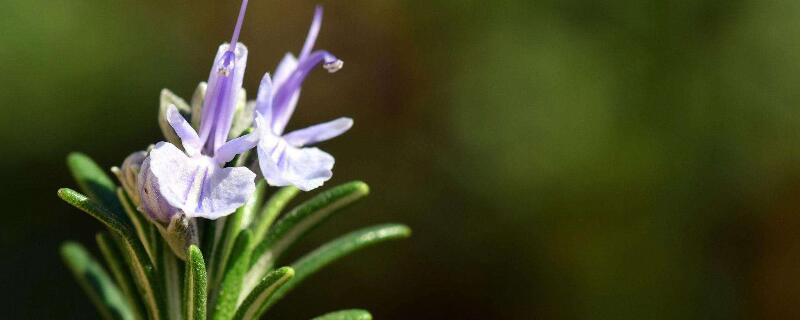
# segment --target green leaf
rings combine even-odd
[[[173,252],[171,248],[167,245],[161,245],[160,269],[160,274],[163,278],[163,287],[169,319],[180,319],[183,312],[182,299],[183,280],[178,258]]]
[[[274,293],[278,290],[292,278],[295,273],[293,269],[289,267],[282,267],[267,274],[254,289],[244,300],[239,307],[233,319],[240,320],[247,320],[256,319],[265,311],[265,307],[269,305]]]
[[[256,184],[256,189],[253,196],[241,207],[236,212],[225,218],[225,224],[223,233],[221,234],[218,246],[213,251],[212,257],[209,263],[209,273],[211,276],[210,289],[215,289],[220,282],[227,271],[225,268],[228,264],[229,256],[240,231],[244,229],[248,220],[252,219],[253,214],[261,203],[266,188],[266,184],[263,180]]]
[[[168,319],[166,311],[167,309],[161,293],[161,289],[163,285],[152,262],[144,250],[138,242],[133,242],[132,238],[120,237],[118,245],[122,250],[134,280],[139,290],[139,294],[146,307],[148,314],[148,318],[152,320],[164,319]]]
[[[117,188],[117,196],[124,210],[127,215],[138,238],[148,255],[153,262],[157,261],[156,253],[158,249],[158,239],[155,227],[137,210],[134,207],[126,193],[122,188]]]
[[[213,320],[224,320],[231,319],[236,311],[237,304],[240,294],[244,276],[245,276],[251,255],[250,245],[252,238],[252,234],[248,229],[239,234],[230,256],[230,262],[222,282],[219,288],[213,316]]]
[[[267,231],[284,207],[298,194],[300,190],[292,186],[288,186],[280,189],[269,199],[258,216],[254,220],[250,227],[253,232],[254,243],[258,243],[263,239],[267,232]]]
[[[251,260],[251,269],[257,272],[270,269],[272,264],[300,237],[324,221],[334,213],[368,194],[369,188],[364,182],[356,181],[334,187],[319,194],[290,211],[271,228],[262,242],[258,244],[254,250],[253,257],[258,257]]]
[[[312,320],[372,320],[372,315],[368,311],[359,309],[351,309],[349,310],[345,310],[337,311],[325,314],[321,316],[313,318]]]
[[[86,196],[68,188],[61,188],[58,191],[58,196],[68,203],[87,213],[108,227],[108,228],[124,237],[133,237],[133,233],[127,220],[114,213],[99,203],[91,199]]]
[[[103,269],[89,254],[80,244],[69,242],[61,246],[61,255],[65,262],[71,270],[78,281],[94,303],[104,319],[120,319],[131,320],[135,319],[133,312],[120,291],[111,280],[108,275]]]
[[[186,265],[186,273],[184,283],[184,319],[189,320],[199,320],[206,319],[206,312],[207,284],[205,264],[201,251],[197,246],[191,245],[188,250]]]
[[[306,278],[331,263],[351,253],[370,246],[387,241],[397,239],[406,238],[411,235],[411,231],[407,226],[398,224],[385,224],[365,228],[350,233],[340,237],[322,246],[293,263],[292,266],[295,270],[295,277],[276,292],[270,302],[265,308],[268,308],[280,299]]]
[[[110,212],[118,216],[122,220],[126,220],[122,213],[122,209],[115,192],[117,187],[111,178],[90,158],[86,155],[81,153],[70,153],[67,158],[67,164],[81,190],[104,205],[105,207],[110,209]]]
[[[103,232],[96,234],[96,240],[101,253],[113,276],[117,285],[118,285],[125,297],[135,318],[139,320],[143,318],[140,310],[141,302],[135,285],[132,277],[124,265],[124,259],[122,254],[117,247],[114,241],[108,233]]]
[[[165,318],[163,304],[159,291],[160,284],[150,257],[135,235],[127,221],[123,221],[100,204],[71,189],[63,188],[58,191],[59,197],[92,216],[105,225],[113,232],[121,238],[119,245],[123,252],[133,275],[141,296],[147,308],[149,317],[153,319],[160,319]]]

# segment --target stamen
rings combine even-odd
[[[324,68],[330,73],[334,73],[342,69],[344,63],[343,61],[339,59],[334,59],[336,60],[329,61],[325,61],[323,65],[323,69]]]
[[[241,28],[244,18],[248,2],[248,0],[243,0],[240,9],[235,28],[230,42],[229,51],[231,52],[235,52]]]

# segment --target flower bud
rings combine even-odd
[[[157,224],[157,228],[176,256],[183,260],[186,260],[186,253],[190,245],[199,245],[198,234],[196,219],[187,217],[185,214],[182,213],[174,215],[166,228]]]
[[[148,153],[144,151],[138,151],[128,156],[122,163],[121,168],[117,167],[112,167],[111,171],[116,175],[122,186],[125,191],[137,207],[140,203],[140,199],[137,185],[138,177],[142,165]]]
[[[158,179],[150,170],[150,159],[148,156],[141,165],[137,181],[137,192],[140,198],[138,210],[143,213],[154,223],[161,226],[166,226],[171,223],[173,217],[179,213],[180,209],[173,206],[161,195]]]

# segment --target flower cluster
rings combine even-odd
[[[286,54],[273,73],[263,75],[255,100],[247,101],[242,83],[249,50],[238,40],[248,1],[244,0],[230,42],[220,46],[214,59],[208,81],[199,85],[189,103],[165,89],[161,93],[158,121],[165,139],[128,156],[119,167],[111,168],[119,181],[119,186],[88,156],[75,153],[68,156],[68,164],[82,191],[61,188],[57,194],[68,203],[96,218],[108,229],[97,234],[96,240],[111,275],[80,244],[72,242],[64,244],[60,253],[105,319],[256,320],[305,278],[341,257],[381,242],[408,237],[411,229],[401,224],[382,224],[364,228],[342,235],[289,263],[284,260],[293,244],[329,217],[368,194],[370,188],[362,181],[352,181],[321,192],[284,212],[285,208],[299,192],[317,188],[331,178],[335,158],[312,145],[341,135],[352,126],[352,119],[342,118],[286,133],[287,125],[298,103],[302,84],[314,68],[321,66],[331,73],[339,70],[344,63],[329,52],[313,48],[321,27],[322,8],[316,8],[309,33],[298,55]],[[354,309],[330,313],[314,319],[372,319],[366,310]],[[267,186],[283,187],[267,195]]]
[[[303,82],[312,70],[320,64],[331,73],[339,70],[344,63],[327,51],[313,49],[322,22],[322,8],[317,6],[305,44],[297,57],[288,52],[277,67],[273,75],[266,73],[261,82],[255,101],[244,103],[243,79],[249,50],[238,40],[247,4],[244,0],[231,41],[219,47],[206,84],[201,84],[190,112],[193,118],[199,118],[195,127],[180,113],[180,99],[166,91],[162,97],[162,111],[159,118],[168,141],[158,142],[148,153],[136,152],[126,159],[120,172],[127,172],[120,179],[137,202],[139,210],[155,223],[178,255],[183,256],[188,245],[197,242],[193,218],[215,219],[229,215],[247,202],[254,192],[257,175],[248,167],[247,160],[251,149],[257,149],[257,166],[263,179],[271,186],[293,186],[305,191],[315,189],[331,178],[334,159],[331,155],[317,148],[309,146],[341,135],[352,126],[353,121],[347,117],[286,133],[285,129],[297,105]],[[139,172],[134,175],[128,174],[132,169]],[[231,163],[238,156],[243,160]]]

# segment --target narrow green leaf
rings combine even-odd
[[[98,309],[101,315],[105,319],[120,319],[131,320],[135,319],[133,312],[122,294],[103,269],[80,244],[69,242],[61,246],[61,253],[62,257],[80,284],[90,297]]]
[[[147,310],[148,318],[153,320],[164,319],[168,319],[166,308],[161,289],[163,285],[155,267],[153,263],[139,243],[125,237],[115,237],[119,240],[117,245],[121,248],[134,280],[139,290],[139,294]]]
[[[298,194],[300,190],[292,186],[288,186],[277,190],[269,199],[258,216],[254,220],[250,227],[253,232],[254,243],[258,243],[263,239],[267,232],[267,231],[284,207]]]
[[[98,246],[111,273],[116,283],[119,287],[124,295],[129,306],[133,314],[135,319],[142,319],[141,306],[142,304],[132,277],[124,265],[124,259],[122,254],[117,247],[114,241],[108,233],[103,232],[96,234],[96,239]]]
[[[160,246],[161,250],[160,265],[160,274],[163,278],[163,284],[164,293],[169,319],[180,319],[183,313],[182,298],[182,291],[184,287],[182,283],[183,274],[180,269],[178,257],[174,254],[172,250],[167,244]]]
[[[121,239],[119,246],[123,251],[147,309],[150,319],[164,319],[164,307],[159,292],[159,284],[152,261],[146,251],[137,238],[128,222],[122,220],[100,204],[71,189],[63,188],[58,190],[58,195],[67,202],[87,213],[105,225]]]
[[[68,188],[61,188],[58,191],[58,196],[68,203],[87,213],[105,225],[113,231],[125,236],[132,236],[133,233],[127,220],[114,213],[101,204],[91,199],[86,196]]]
[[[188,250],[186,265],[186,273],[184,281],[184,319],[189,320],[201,320],[206,319],[206,314],[207,282],[205,264],[201,251],[197,246],[191,245]]]
[[[312,320],[372,320],[372,315],[368,311],[359,309],[351,309],[349,310],[345,310],[337,311],[325,314],[321,316],[313,318]]]
[[[265,307],[269,304],[274,293],[291,279],[294,275],[294,270],[289,267],[282,267],[267,274],[247,297],[243,301],[240,305],[233,319],[240,320],[248,320],[257,319],[263,312]]]
[[[122,188],[117,188],[117,196],[124,210],[127,215],[138,238],[151,260],[156,261],[157,259],[156,254],[157,250],[158,236],[154,226],[137,210],[134,207],[126,193]]]
[[[219,244],[216,250],[213,250],[213,254],[211,260],[209,261],[210,289],[216,292],[215,288],[218,286],[226,272],[225,268],[228,264],[230,254],[236,240],[241,230],[243,230],[250,219],[252,219],[254,212],[261,204],[266,187],[266,183],[263,180],[256,184],[256,189],[252,197],[241,207],[237,211],[225,218],[225,225],[223,233],[221,235]]]
[[[224,320],[231,319],[236,310],[238,299],[240,295],[243,279],[247,271],[251,252],[250,245],[252,238],[252,234],[248,229],[239,234],[230,256],[230,262],[225,275],[219,288],[215,304],[215,309],[213,315],[213,320]]]
[[[269,270],[274,263],[297,239],[324,221],[334,213],[368,194],[369,188],[364,182],[356,181],[334,187],[319,194],[290,211],[271,228],[263,240],[254,249],[253,257],[258,257],[251,260],[251,269],[263,274],[264,270]]]
[[[67,158],[67,164],[74,178],[80,187],[81,190],[107,207],[113,213],[119,216],[120,219],[124,220],[121,206],[116,196],[116,186],[112,179],[90,158],[86,155],[81,153],[70,153]]]
[[[322,246],[310,253],[300,259],[292,265],[296,272],[294,278],[276,292],[265,309],[269,307],[280,299],[306,278],[331,263],[349,254],[364,248],[383,242],[396,239],[406,238],[411,235],[411,231],[407,226],[398,224],[383,224],[369,227],[355,231],[340,237]]]

